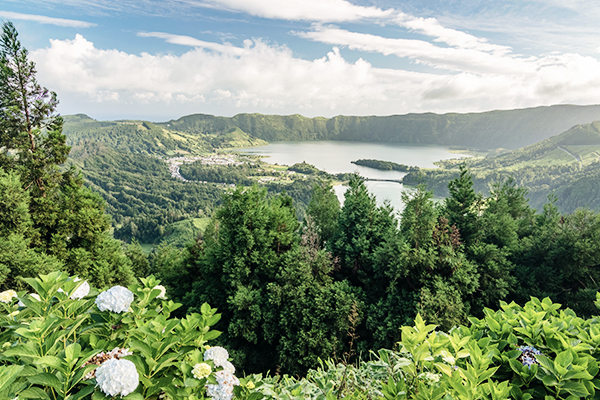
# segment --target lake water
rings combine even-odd
[[[287,165],[304,162],[311,164],[320,169],[332,174],[341,173],[357,173],[366,178],[377,179],[389,179],[400,180],[404,177],[405,173],[397,171],[384,171],[355,165],[350,162],[360,159],[375,159],[424,168],[435,168],[434,162],[446,159],[468,157],[468,155],[453,153],[449,152],[449,147],[425,145],[412,145],[392,143],[374,143],[339,141],[311,141],[309,142],[277,142],[264,146],[235,150],[240,153],[265,156],[264,161],[272,164]],[[401,184],[393,182],[367,181],[366,185],[370,192],[376,196],[378,204],[383,204],[384,200],[388,199],[397,211],[404,209],[401,199],[402,191],[411,189],[405,187]],[[339,185],[334,188],[342,205],[344,200],[343,195],[347,187]]]

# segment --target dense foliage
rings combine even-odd
[[[578,318],[572,310],[566,309],[546,298],[542,300],[534,298],[521,307],[515,303],[501,303],[501,310],[486,309],[484,319],[471,318],[468,324],[455,327],[447,332],[437,330],[435,325],[427,325],[418,314],[413,326],[401,326],[402,336],[396,351],[383,349],[371,353],[370,359],[357,365],[337,363],[331,360],[323,362],[320,367],[310,371],[304,379],[295,379],[286,376],[279,380],[271,378],[262,379],[256,390],[266,396],[281,399],[325,399],[335,398],[358,399],[456,399],[465,400],[486,399],[499,400],[560,399],[597,398],[600,393],[599,364],[599,340],[598,317],[587,319]]]
[[[485,308],[497,308],[502,300],[515,300],[523,304],[532,295],[558,300],[587,318],[596,310],[593,305],[600,278],[600,215],[584,210],[562,216],[551,201],[539,215],[528,206],[525,191],[509,181],[495,185],[488,197],[476,192],[468,170],[464,167],[450,185],[450,197],[436,205],[431,192],[422,187],[403,197],[406,204],[399,222],[390,206],[378,206],[358,176],[351,180],[341,209],[331,187],[326,184],[315,185],[304,223],[299,229],[289,197],[268,198],[263,188],[238,188],[225,194],[224,201],[202,239],[177,255],[167,248],[159,250],[154,270],[171,290],[173,296],[190,310],[207,301],[223,312],[223,344],[227,342],[238,365],[248,372],[281,371],[301,373],[325,355],[351,360],[377,348],[393,348],[400,339],[398,327],[410,323],[418,313],[429,321],[446,329],[466,322],[470,316],[482,316]],[[290,316],[297,311],[302,318]]]
[[[204,217],[212,214],[214,207],[218,205],[225,186],[217,184],[208,184],[196,185],[172,178],[164,161],[150,155],[136,155],[111,151],[88,156],[84,161],[83,166],[89,186],[101,195],[106,202],[107,212],[111,215],[116,226],[115,237],[128,241],[133,238],[146,243],[157,243],[166,236],[170,224],[187,218]]]

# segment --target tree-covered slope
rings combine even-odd
[[[201,114],[187,116],[155,125],[191,134],[202,135],[226,131],[233,128],[238,128],[254,137],[268,141],[339,140],[456,145],[483,148],[507,148],[514,149],[534,143],[565,131],[575,125],[589,123],[600,119],[600,106],[555,105],[557,106],[463,114],[451,113],[442,115],[431,113],[384,116],[339,116],[329,119],[320,117],[308,118],[298,115],[283,116],[255,114],[240,114],[230,118]]]
[[[79,114],[65,117],[64,131],[69,145],[73,146],[73,157],[85,156],[86,149],[92,144],[100,144],[111,149],[127,153],[170,155],[178,154],[212,152],[216,149],[220,149],[236,147],[247,147],[267,144],[265,141],[252,136],[237,127],[231,127],[221,130],[214,130],[205,133],[188,131],[184,132],[171,129],[167,126],[159,126],[147,121],[128,120],[120,121],[97,121],[83,114]]]
[[[472,174],[476,189],[486,193],[493,183],[512,178],[518,186],[527,188],[532,206],[540,210],[550,194],[556,195],[558,208],[564,212],[571,212],[580,207],[596,209],[600,208],[600,121],[589,124],[577,125],[563,133],[523,148],[492,157],[467,159],[460,161],[466,163]],[[421,179],[440,196],[447,196],[447,183],[458,175],[458,164],[455,160],[439,162],[440,168],[408,174],[404,179],[405,184],[415,184],[419,179],[419,174],[423,174]]]

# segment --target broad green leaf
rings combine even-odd
[[[36,387],[31,387],[27,389],[24,389],[26,390],[20,392],[18,397],[21,399],[21,398],[26,399],[50,399],[49,395],[43,389]]]
[[[185,386],[188,387],[195,387],[199,386],[200,381],[198,379],[192,378],[186,378],[184,382]]]
[[[61,359],[57,357],[53,356],[45,356],[38,359],[33,362],[36,365],[43,367],[50,367],[58,370],[62,372],[65,372],[65,367]]]
[[[206,341],[215,339],[221,335],[221,333],[220,331],[212,330],[204,334],[204,340],[206,340]]]
[[[580,382],[568,381],[567,383],[566,381],[562,387],[562,390],[565,390],[570,393],[570,394],[581,398],[586,397],[590,394],[587,390],[584,384]]]
[[[108,398],[99,390],[98,390],[94,392],[92,396],[92,400],[105,400]]]
[[[549,372],[556,374],[555,366],[553,362],[543,355],[536,355],[535,357],[538,362],[540,363],[541,367]]]
[[[122,399],[133,400],[144,400],[144,399],[143,395],[137,392],[134,392],[126,396],[122,397]]]
[[[15,380],[19,375],[19,373],[23,370],[24,366],[18,365],[13,365],[9,366],[0,366],[0,392],[8,388]]]
[[[95,390],[95,385],[87,385],[78,392],[76,394],[72,395],[71,400],[77,400],[90,394]]]
[[[545,386],[552,387],[556,386],[560,383],[556,380],[556,378],[550,375],[546,375],[542,378],[542,382],[543,382]]]
[[[56,375],[48,373],[42,373],[28,377],[27,378],[28,381],[33,384],[42,386],[47,387],[51,387],[57,390],[61,390],[63,385]]]
[[[566,350],[558,354],[555,359],[555,365],[557,364],[562,366],[566,368],[571,364],[573,360],[573,356],[570,350]]]
[[[40,355],[33,342],[28,342],[8,349],[4,353],[4,357],[23,357],[40,358]],[[21,330],[21,332],[26,331],[30,333],[29,331],[25,329],[20,328],[15,331]],[[34,338],[35,341],[35,335]]]

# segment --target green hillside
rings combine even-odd
[[[102,196],[106,202],[106,210],[111,215],[115,238],[128,241],[134,238],[143,243],[156,244],[162,241],[175,246],[181,246],[193,240],[201,230],[197,225],[198,218],[207,218],[220,203],[223,192],[234,184],[249,185],[258,182],[266,187],[271,195],[285,190],[292,197],[301,217],[307,207],[314,179],[289,179],[287,174],[271,171],[257,160],[245,158],[231,165],[205,165],[197,158],[235,159],[235,155],[219,155],[220,150],[268,144],[264,140],[255,138],[237,127],[227,127],[221,130],[204,133],[179,131],[171,127],[164,127],[145,121],[97,121],[83,114],[66,116],[64,130],[68,144],[72,146],[67,166],[73,165],[82,171],[87,186]],[[169,160],[178,157],[189,158],[180,167],[182,176],[178,179],[171,174]],[[249,175],[257,175],[250,180]]]
[[[528,189],[531,205],[539,209],[546,203],[550,194],[556,195],[558,208],[565,212],[572,212],[579,207],[586,207],[597,210],[600,206],[600,122],[594,122],[590,124],[578,125],[561,134],[520,149],[496,156],[461,160],[467,164],[473,175],[475,187],[480,191],[486,193],[492,184],[512,177],[517,185]],[[447,196],[447,183],[458,175],[458,162],[454,161],[438,162],[441,168],[433,170],[421,170],[422,178],[439,196]],[[410,173],[403,179],[406,184],[415,184],[419,179],[419,173]]]
[[[462,114],[452,113],[442,115],[431,113],[384,116],[339,116],[332,118],[308,118],[298,115],[283,116],[255,114],[240,114],[230,118],[201,114],[187,116],[155,125],[196,135],[206,135],[216,132],[225,132],[233,128],[238,128],[257,138],[268,141],[299,140],[347,140],[360,141],[456,145],[490,149],[500,147],[514,149],[534,143],[565,131],[575,125],[593,122],[600,119],[600,106],[587,106],[558,105],[525,109]]]
[[[77,158],[86,157],[86,152],[90,145],[101,145],[120,152],[133,153],[173,155],[178,154],[201,153],[210,153],[220,149],[258,146],[268,144],[263,140],[253,137],[240,129],[235,127],[229,127],[223,130],[216,130],[206,133],[179,131],[145,121],[130,120],[118,121],[97,121],[83,114],[79,114],[71,116],[66,116],[64,130],[68,143],[74,147],[70,157]]]

